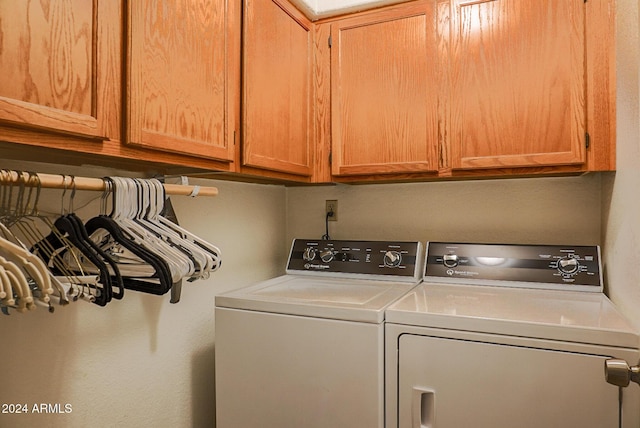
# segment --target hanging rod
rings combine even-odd
[[[164,188],[167,195],[196,196],[216,196],[218,193],[218,189],[214,187],[210,187],[193,185],[186,185],[163,183]],[[36,173],[39,183],[42,188],[71,189],[72,186],[71,175],[67,175]],[[103,179],[97,178],[73,176],[73,184],[76,190],[105,191],[105,183]],[[31,183],[20,178],[20,174],[16,171],[10,171],[4,170],[0,178],[0,184],[5,182],[20,183],[27,185],[31,185]],[[33,175],[34,173],[23,172],[28,177],[29,174]]]

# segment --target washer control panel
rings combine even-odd
[[[388,276],[393,277],[421,279],[422,255],[422,245],[418,242],[414,242],[323,240],[295,239],[291,248],[287,269],[287,273],[315,272],[338,276],[342,274]]]
[[[537,288],[566,289],[588,291],[602,291],[602,281],[599,246],[523,245],[428,242],[424,276],[426,281],[445,282],[484,285],[501,285]]]

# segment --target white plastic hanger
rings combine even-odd
[[[202,278],[208,277],[210,273],[218,269],[221,264],[221,252],[219,248],[197,236],[176,224],[160,214],[164,208],[164,197],[162,183],[157,180],[150,180],[151,184],[155,185],[157,198],[155,207],[155,211],[150,211],[148,216],[151,220],[155,221],[164,226],[166,230],[173,232],[185,242],[191,243],[194,250],[202,253],[209,261],[202,273]]]
[[[201,278],[205,272],[209,271],[214,263],[213,258],[192,242],[186,239],[174,230],[159,222],[160,213],[162,210],[164,202],[164,193],[162,185],[158,180],[136,180],[143,198],[146,203],[147,208],[144,212],[139,211],[135,220],[142,225],[162,236],[162,239],[171,244],[172,247],[184,252],[193,259],[196,268],[190,277],[193,278]]]
[[[169,266],[174,284],[185,277],[189,277],[195,270],[195,267],[190,259],[185,254],[174,248],[171,248],[168,244],[134,221],[140,202],[138,199],[138,190],[132,181],[117,177],[112,177],[114,188],[115,207],[112,217],[130,236],[130,238],[143,247],[163,258]]]

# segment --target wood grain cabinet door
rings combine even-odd
[[[452,0],[451,69],[451,162],[454,169],[518,167],[580,164],[585,162],[585,137],[586,121],[585,88],[585,6],[583,0]]]
[[[331,24],[331,46],[332,175],[351,175],[413,173],[437,170],[438,124],[438,100],[442,98],[438,91],[445,87],[438,80],[443,77],[439,71],[438,4],[443,2],[432,1],[420,1],[340,20]]]
[[[98,114],[104,99],[97,75],[109,69],[107,58],[102,48],[117,40],[117,35],[103,30],[112,28],[113,19],[119,20],[118,12],[107,17],[102,13],[114,8],[100,8],[98,0],[52,0],[47,2],[29,1],[0,1],[0,124],[30,128],[77,136],[101,139],[105,136],[105,124]]]
[[[234,155],[234,105],[233,97],[238,95],[231,85],[236,80],[230,66],[234,53],[226,1],[222,0],[147,0],[128,2],[127,112],[127,143],[154,149],[232,162]]]
[[[312,172],[313,134],[311,87],[312,83],[312,27],[311,22],[288,3],[275,0],[245,0],[244,18],[243,59],[243,165],[304,176],[310,176]]]

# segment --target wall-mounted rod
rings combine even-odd
[[[67,175],[36,173],[38,180],[28,180],[28,177],[35,173],[27,172],[20,173],[16,171],[5,170],[0,173],[0,184],[11,183],[35,186],[39,184],[42,188],[69,189],[73,187],[77,190],[105,191],[105,184],[104,180],[100,178],[96,178],[75,176]],[[200,196],[216,196],[218,193],[218,189],[214,187],[210,187],[193,185],[186,185],[163,183],[167,195]]]

